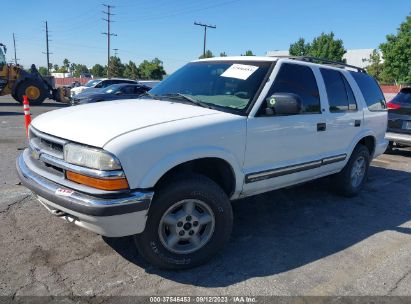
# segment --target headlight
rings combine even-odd
[[[66,162],[77,165],[94,169],[103,170],[116,170],[121,169],[120,163],[117,158],[109,153],[99,149],[91,148],[85,146],[74,144],[66,144],[64,147],[64,158]]]

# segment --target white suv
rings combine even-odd
[[[224,57],[194,61],[184,66],[159,84],[141,99],[115,101],[67,108],[46,113],[33,120],[30,130],[30,146],[18,158],[17,167],[22,183],[33,191],[42,203],[51,213],[77,225],[103,235],[113,237],[133,235],[139,252],[150,262],[162,268],[181,269],[201,264],[218,252],[230,236],[233,218],[230,201],[330,175],[335,181],[336,190],[346,196],[356,195],[365,183],[370,160],[386,151],[387,142],[384,138],[387,122],[384,98],[375,80],[360,69],[344,65],[318,64],[319,60],[310,58]]]

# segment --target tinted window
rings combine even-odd
[[[293,93],[297,95],[301,98],[303,105],[303,113],[320,113],[320,101],[318,87],[313,73],[310,67],[301,65],[284,63],[281,67],[267,96],[271,96],[275,93]]]
[[[134,94],[134,86],[126,86],[122,88],[121,91],[124,94]]]
[[[321,68],[320,70],[323,77],[326,88],[328,99],[330,112],[336,112],[352,110],[356,110],[356,104],[354,96],[350,86],[343,75],[338,71],[329,69],[325,69]]]
[[[394,103],[406,103],[411,104],[411,88],[405,88],[407,89],[402,89],[395,97],[392,101]]]
[[[382,92],[377,82],[372,77],[365,73],[357,72],[350,72],[354,78],[358,85],[362,93],[369,110],[374,111],[381,110],[386,108],[385,100]]]

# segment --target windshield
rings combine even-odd
[[[203,62],[194,62],[186,65],[161,82],[154,88],[150,90],[150,94],[158,98],[183,95],[193,100],[217,109],[227,109],[231,112],[238,112],[246,108],[253,99],[264,78],[267,73],[272,62],[244,61],[205,61]]]
[[[102,81],[99,79],[95,80],[91,80],[87,82],[84,86],[87,87],[93,87],[100,82]]]
[[[6,64],[6,59],[2,49],[2,47],[0,47],[0,65],[2,65]]]
[[[111,85],[101,90],[105,93],[109,93],[113,94],[120,91],[121,89],[124,85],[125,84],[113,84],[115,85]]]

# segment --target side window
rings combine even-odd
[[[101,84],[101,88],[105,88],[113,84],[113,81],[109,80],[105,80],[107,81],[102,81]]]
[[[335,70],[329,69],[320,68],[321,73],[323,77],[326,88],[328,98],[329,108],[330,112],[339,112],[343,111],[356,110],[357,108],[354,96],[350,86],[344,76],[340,72]]]
[[[301,98],[303,105],[303,114],[320,113],[320,102],[319,93],[315,77],[310,67],[302,65],[285,63],[281,65],[281,67],[267,96],[270,96],[276,93],[292,93],[297,95]]]
[[[134,92],[134,87],[132,86],[126,86],[122,88],[121,91],[124,94],[133,94]]]
[[[386,105],[384,96],[378,84],[374,78],[365,73],[350,71],[351,75],[353,76],[359,87],[362,93],[368,108],[371,111],[376,111],[386,109]]]

